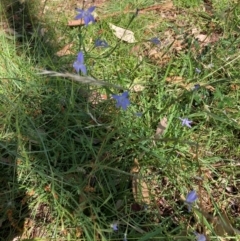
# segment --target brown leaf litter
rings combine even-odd
[[[68,55],[73,54],[75,53],[72,51],[73,44],[68,44],[66,45],[61,49],[57,52],[56,52],[55,56],[56,54],[59,58],[60,57]]]

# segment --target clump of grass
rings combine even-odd
[[[52,23],[41,17],[41,25],[33,16],[31,10],[37,11],[37,7],[26,2],[23,9],[24,23],[31,24],[33,32],[21,32],[21,25],[12,26],[12,20],[7,24],[23,35],[19,40],[16,35],[10,38],[5,32],[0,36],[2,45],[0,68],[1,83],[0,88],[0,130],[1,176],[2,182],[0,210],[1,214],[1,237],[8,241],[18,234],[24,240],[38,238],[56,240],[191,240],[201,237],[196,233],[203,234],[211,239],[226,235],[236,241],[238,237],[239,219],[238,201],[239,177],[236,167],[239,155],[239,86],[238,75],[239,57],[235,52],[238,46],[236,35],[224,35],[226,21],[219,24],[221,36],[215,43],[203,46],[190,34],[184,35],[184,48],[179,52],[171,48],[172,44],[164,50],[170,61],[159,66],[157,61],[150,54],[150,50],[161,51],[162,46],[151,44],[148,40],[155,36],[162,36],[153,28],[151,38],[142,37],[142,32],[148,28],[150,19],[155,18],[154,13],[132,17],[133,13],[126,14],[122,18],[109,16],[98,23],[73,29],[67,28],[64,32],[64,38],[59,44],[73,43],[74,53],[58,58],[49,44]],[[124,43],[115,38],[108,26],[109,22],[133,30],[139,41],[133,44]],[[88,76],[76,75],[72,66],[79,51],[83,51]],[[111,98],[112,94],[119,94],[129,92],[130,104],[125,111],[116,107],[115,99]],[[191,205],[191,213],[185,202],[186,196],[192,189],[199,199],[186,199]],[[93,47],[96,39],[103,39],[109,44],[108,48]],[[42,25],[49,30],[47,34],[41,37],[37,34]],[[119,11],[115,5],[110,2],[109,9]],[[59,20],[59,29],[55,33],[63,30],[62,20]],[[173,23],[165,22],[164,29],[170,27]],[[159,137],[155,134],[157,127],[161,129]],[[237,10],[237,6],[230,12],[232,17]],[[16,14],[13,7],[10,12],[12,17]],[[142,88],[140,92],[135,90],[134,85]],[[145,7],[145,2],[139,2],[140,7]],[[7,14],[5,21],[13,19]],[[207,24],[203,19],[199,26]],[[186,118],[190,121],[186,126]],[[181,82],[174,82],[176,78]]]

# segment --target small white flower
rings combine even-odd
[[[195,236],[196,234],[197,241],[206,241],[206,239],[205,235],[197,233],[198,232],[194,232]]]
[[[195,72],[199,74],[200,72],[201,74],[201,70],[197,68],[195,68]]]
[[[192,121],[191,121],[187,118],[179,118],[182,122],[182,126],[184,126],[184,125],[190,128],[191,128],[191,125]]]

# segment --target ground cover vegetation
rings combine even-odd
[[[140,240],[239,240],[240,232],[240,103],[239,98],[240,72],[240,1],[210,0],[178,0],[166,2],[154,0],[116,1],[111,0],[99,1],[1,0],[0,5],[0,164],[1,179],[0,202],[0,240],[44,241],[49,240]]]

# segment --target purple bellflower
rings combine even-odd
[[[118,107],[122,107],[123,111],[124,109],[125,111],[130,104],[129,98],[129,94],[128,91],[123,92],[121,95],[112,95],[113,99],[115,99],[117,103],[116,104],[117,109]]]
[[[193,191],[189,192],[186,198],[186,202],[191,203],[192,203],[198,199],[198,198],[197,194],[195,190],[191,190]]]
[[[189,192],[186,198],[186,202],[188,207],[189,212],[190,212],[193,204],[198,198],[197,194],[195,190],[191,190],[193,191]]]
[[[95,42],[95,47],[105,47],[103,48],[109,47],[108,43],[104,40],[97,39]]]
[[[195,84],[193,88],[193,90],[197,90],[201,87],[200,84]]]
[[[85,74],[87,73],[86,66],[84,64],[84,58],[83,53],[81,50],[78,54],[76,61],[73,63],[73,66],[77,73],[79,73],[80,70],[83,74]]]
[[[197,233],[198,232],[194,232],[195,236],[196,234],[197,241],[206,241],[206,239],[205,235]]]
[[[97,7],[93,6],[89,8],[86,10],[82,9],[78,9],[77,7],[76,11],[80,13],[75,17],[76,20],[81,19],[85,20],[84,21],[84,23],[86,26],[91,22],[95,22],[94,15],[93,17],[92,13],[95,9]]]
[[[160,45],[161,42],[159,38],[155,37],[154,37],[149,40],[149,41],[154,44],[156,45]]]
[[[118,224],[117,223],[113,223],[110,225],[113,230],[114,231],[118,231]]]
[[[191,128],[191,125],[189,125],[193,122],[191,121],[187,118],[179,118],[182,122],[182,126],[184,126],[184,125],[190,128]]]

